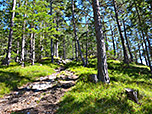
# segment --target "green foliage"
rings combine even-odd
[[[87,68],[80,65],[82,64],[80,63],[75,62],[69,63],[67,68],[72,71],[79,75],[79,79],[77,83],[72,89],[72,90],[66,93],[62,99],[60,104],[60,108],[58,109],[57,114],[67,113],[70,114],[88,114],[86,113],[95,114],[106,114],[111,113],[116,114],[120,114],[125,113],[123,114],[132,113],[140,113],[138,114],[145,113],[143,114],[151,113],[152,109],[151,107],[152,103],[152,94],[151,90],[152,80],[150,77],[150,73],[149,68],[143,65],[132,64],[128,66],[117,60],[108,60],[108,64],[109,70],[108,70],[110,78],[111,78],[111,83],[108,85],[101,82],[95,83],[97,84],[88,81],[87,79],[89,74],[96,74],[96,67],[94,67],[94,64],[96,64],[96,59],[92,59],[88,61],[90,62],[89,66],[91,67]],[[135,89],[139,91],[139,101],[142,105],[141,106],[128,99],[125,93],[124,87],[125,88],[131,88]]]

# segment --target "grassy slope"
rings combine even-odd
[[[80,63],[73,62],[65,66],[70,70],[73,71],[78,75],[80,76],[80,77],[77,83],[73,88],[73,89],[65,94],[60,104],[61,107],[59,108],[58,113],[61,114],[64,112],[66,114],[105,114],[109,113],[113,114],[124,113],[124,114],[131,113],[137,113],[142,114],[140,113],[150,114],[152,111],[152,80],[150,77],[150,73],[149,68],[143,65],[130,64],[129,66],[121,63],[121,62],[113,60],[108,60],[108,64],[109,70],[108,68],[109,75],[111,79],[111,83],[108,85],[101,83],[101,82],[96,84],[89,82],[87,76],[93,73],[97,73],[96,65],[96,61],[94,58],[90,63],[88,68],[86,68],[82,67]],[[125,94],[121,94],[124,92],[124,88],[130,88],[137,89],[139,92],[139,101],[142,105],[141,106],[137,104],[130,100],[128,100]]]
[[[1,97],[5,94],[9,93],[10,91],[15,89],[20,86],[23,86],[21,85],[28,83],[26,82],[31,82],[35,80],[37,77],[46,76],[51,74],[55,72],[54,69],[58,67],[58,65],[51,64],[49,59],[41,62],[42,65],[39,64],[41,63],[37,63],[33,66],[29,65],[25,65],[27,66],[25,67],[24,68],[19,65],[18,65],[15,63],[11,63],[9,67],[5,66],[0,66],[0,97]]]

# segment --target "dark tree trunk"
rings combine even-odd
[[[74,1],[72,0],[72,15],[73,25],[75,37],[76,41],[78,45],[78,47],[80,54],[81,59],[84,66],[86,66],[86,64],[83,56],[79,42],[79,40],[77,34],[75,21],[74,12]]]
[[[86,26],[87,30],[86,35],[86,67],[88,63],[88,26],[87,17],[85,15]]]
[[[11,57],[12,41],[13,30],[14,22],[15,12],[14,12],[11,13],[10,27],[9,36],[8,43],[8,47],[7,54],[5,59],[5,63],[3,63],[9,65]],[[14,11],[15,9],[16,4],[16,0],[13,0],[13,4],[12,9]]]
[[[107,37],[106,30],[104,22],[104,16],[103,19],[103,29],[104,33],[103,31],[106,42],[105,43],[106,51],[108,51],[108,41]]]
[[[54,57],[53,46],[53,40],[52,37],[50,43],[51,41],[51,50],[50,48],[51,54],[51,63],[55,62],[54,61]],[[50,0],[50,15],[52,15],[52,0]]]
[[[124,35],[126,40],[126,42],[130,56],[131,63],[133,60],[133,56],[131,52],[131,50],[128,39],[126,32],[126,29],[124,20],[122,20],[123,22],[124,31]]]
[[[97,0],[92,0],[92,4],[94,16],[95,28],[97,43],[97,56],[98,64],[97,62],[98,66],[97,64],[98,68],[98,72],[97,76],[99,81],[101,81],[105,83],[109,83],[110,81],[110,79],[108,75],[107,61],[106,54],[105,43],[102,29],[101,20],[99,6],[100,8],[99,3],[99,1]]]
[[[31,33],[31,64],[34,65],[35,57],[35,42],[34,33]]]
[[[136,65],[138,62],[137,63],[138,59],[136,49],[134,49],[135,61]]]
[[[148,34],[146,32],[146,40],[147,40],[150,53],[150,56],[152,60],[152,47]]]
[[[58,35],[56,35],[56,39],[57,39],[55,44],[54,45],[54,55],[57,57],[59,57],[58,52]],[[57,24],[56,29],[56,31],[59,31],[58,26],[59,28],[59,20],[57,15],[57,19],[54,19],[54,23],[56,23]]]
[[[78,60],[78,48],[76,40],[75,42],[75,56],[77,62]]]
[[[54,61],[54,57],[53,44],[53,39],[51,37],[51,63],[55,62]]]
[[[86,37],[86,67],[88,63],[88,32],[87,30]]]
[[[149,55],[148,47],[147,46],[145,36],[143,29],[141,29],[142,37],[143,41],[144,41],[146,53],[148,61],[148,64],[150,68],[152,74],[152,70],[151,61]],[[142,24],[139,12],[137,6],[136,1],[134,1],[136,12],[138,16],[139,23],[144,29],[144,26]]]
[[[64,61],[66,58],[66,50],[65,41],[65,37],[63,37],[63,55]]]
[[[116,55],[115,42],[114,36],[111,24],[110,27],[112,36],[113,48],[114,52],[114,56],[116,56]]]
[[[72,59],[74,59],[74,48],[73,39],[72,42]]]
[[[43,43],[44,37],[44,33],[41,32],[40,35],[40,39],[39,43],[40,47],[40,52],[39,59],[41,60],[43,57]],[[41,30],[42,29],[42,25],[43,21],[40,26]]]
[[[122,32],[119,21],[118,16],[118,12],[116,2],[117,1],[113,0],[113,4],[115,12],[115,16],[117,23],[117,24],[119,31],[120,36],[123,49],[124,63],[128,63],[127,64],[129,63],[128,55],[125,43],[124,38],[122,34]]]

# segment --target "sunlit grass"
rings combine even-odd
[[[25,66],[27,67],[22,67],[16,63],[11,63],[9,67],[5,66],[0,66],[0,97],[1,97],[5,94],[11,92],[9,91],[14,90],[26,83],[34,81],[35,79],[39,77],[44,76],[50,75],[55,72],[54,69],[60,66],[53,64],[50,63],[50,61],[45,61],[44,59],[45,63],[46,64],[40,63],[42,64],[38,63],[37,62],[34,66],[28,65]]]
[[[111,79],[110,85],[104,84],[101,82],[97,83],[93,83],[89,82],[88,77],[88,75],[97,73],[96,63],[94,62],[97,61],[93,59],[93,60],[88,61],[91,63],[87,66],[90,68],[83,67],[80,63],[73,62],[68,65],[67,66],[68,69],[74,72],[78,75],[79,75],[79,79],[77,83],[72,89],[72,90],[66,93],[62,99],[61,104],[60,102],[60,107],[57,112],[57,113],[62,114],[63,112],[69,114],[122,114],[128,114],[132,113],[139,114],[145,113],[143,114],[150,114],[152,111],[152,81],[150,77],[150,71],[144,65],[140,65],[130,64],[129,66],[119,61],[112,60],[108,60],[108,64],[109,68],[108,72]],[[128,99],[126,96],[124,88],[131,88],[139,91],[139,101],[141,104],[141,106]]]

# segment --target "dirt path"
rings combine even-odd
[[[4,97],[0,99],[0,114],[9,114],[13,112],[14,112],[14,114],[18,113],[27,114],[54,114],[58,108],[58,103],[60,102],[60,98],[63,96],[66,91],[70,90],[70,89],[75,83],[78,77],[71,72],[66,70],[58,69],[57,68],[56,73],[55,73],[49,76],[39,78],[39,79],[32,83],[29,83],[21,87],[16,91],[12,91],[9,95],[5,95]]]

